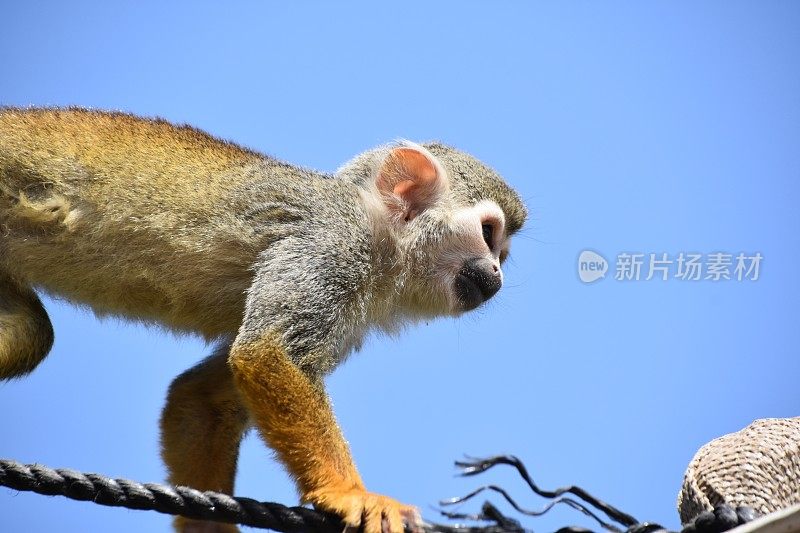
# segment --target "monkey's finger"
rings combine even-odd
[[[387,533],[382,531],[382,523],[383,507],[380,501],[374,498],[367,498],[364,504],[364,520],[362,524],[364,533]],[[402,529],[399,531],[390,533],[402,533]]]
[[[382,519],[382,533],[402,533],[404,530],[404,522],[400,510],[394,507],[389,507],[384,509]]]
[[[334,509],[334,511],[341,515],[348,528],[354,528],[353,530],[357,532],[362,532],[363,530],[365,520],[364,511],[364,507],[353,502],[352,504],[345,506],[341,506],[338,510]]]
[[[422,531],[423,520],[419,511],[416,507],[405,506],[401,508],[400,513],[404,526],[414,533],[418,533]]]

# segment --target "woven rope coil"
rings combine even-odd
[[[708,443],[697,452],[686,471],[681,491],[678,498],[678,508],[682,524],[690,522],[695,516],[720,504],[751,507],[763,515],[800,502],[800,417],[783,419],[765,419],[757,420],[740,431],[723,436]]]

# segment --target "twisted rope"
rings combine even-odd
[[[203,492],[187,487],[174,487],[151,483],[141,483],[124,479],[114,479],[96,474],[86,474],[69,469],[53,469],[39,465],[27,465],[11,460],[0,459],[0,485],[23,491],[30,491],[45,495],[61,495],[72,499],[137,510],[152,510],[167,514],[184,516],[190,518],[240,524],[260,528],[266,528],[285,533],[340,533],[343,527],[339,517],[300,506],[290,507],[275,503],[261,502],[249,498],[235,497],[211,491]]]

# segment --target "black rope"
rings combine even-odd
[[[174,487],[151,483],[140,483],[124,479],[114,479],[96,474],[86,474],[68,469],[53,469],[38,465],[25,465],[15,461],[0,459],[0,484],[21,491],[30,491],[46,495],[61,495],[72,499],[138,510],[152,510],[167,514],[180,515],[190,518],[222,522],[235,523],[287,533],[340,533],[343,528],[340,517],[301,506],[289,507],[275,503],[260,502],[250,498],[236,497],[211,491],[203,492],[187,487]]]

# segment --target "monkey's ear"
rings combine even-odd
[[[376,186],[391,217],[398,221],[408,222],[432,205],[437,202],[447,187],[446,178],[440,168],[423,149],[410,146],[405,146],[392,149],[384,161],[376,179]]]

